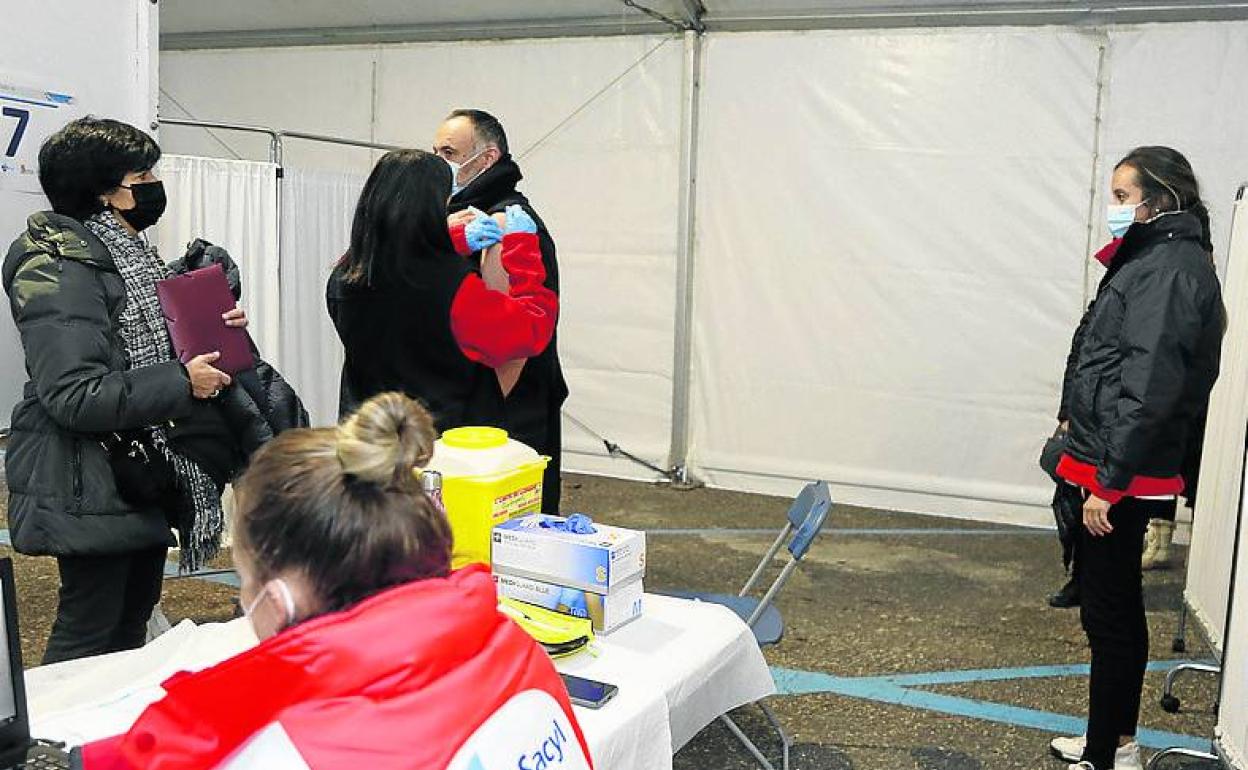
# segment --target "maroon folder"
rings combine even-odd
[[[199,355],[219,351],[222,357],[212,366],[231,375],[253,368],[255,363],[248,334],[245,329],[226,326],[222,316],[237,306],[221,265],[215,264],[210,266],[157,282],[157,294],[171,339],[180,361],[184,363]]]

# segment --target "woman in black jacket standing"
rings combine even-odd
[[[339,414],[346,416],[373,395],[396,390],[422,402],[433,414],[438,431],[466,425],[505,426],[502,392],[494,369],[507,362],[540,354],[552,340],[558,313],[558,296],[543,285],[545,276],[536,224],[520,206],[508,206],[504,228],[485,217],[481,219],[496,232],[480,248],[502,240],[502,265],[510,280],[506,292],[491,289],[457,250],[456,241],[465,246],[465,224],[448,231],[447,207],[455,174],[447,160],[419,150],[392,150],[380,159],[361,192],[353,222],[350,247],[331,274],[327,286],[327,309],[345,349]]]
[[[15,551],[57,557],[61,583],[56,618],[43,662],[47,663],[138,647],[145,641],[146,622],[160,595],[167,549],[172,543],[170,521],[182,512],[123,498],[104,442],[113,435],[139,436],[160,452],[179,491],[176,505],[192,509],[197,536],[211,537],[214,521],[219,534],[221,521],[219,488],[200,466],[167,448],[165,432],[171,422],[190,416],[195,400],[216,397],[231,379],[212,366],[217,354],[202,355],[182,365],[174,354],[155,294],[155,281],[169,276],[152,247],[138,234],[155,223],[166,206],[163,187],[151,172],[161,153],[153,139],[129,124],[85,117],[71,123],[46,141],[39,154],[41,184],[53,210],[33,214],[3,261],[3,282],[23,345],[29,381],[12,417],[12,434],[6,457],[10,528]],[[222,318],[227,325],[246,326],[245,316],[237,309]]]
[[[1114,169],[1108,215],[1111,234],[1122,236],[1082,327],[1067,385],[1069,428],[1067,450],[1058,467],[1060,477],[1084,490],[1083,527],[1079,541],[1081,618],[1092,652],[1088,729],[1085,738],[1059,738],[1052,743],[1053,751],[1071,762],[1071,770],[1105,770],[1141,767],[1135,736],[1148,651],[1148,630],[1142,594],[1141,562],[1144,534],[1152,506],[1184,491],[1182,471],[1218,370],[1224,315],[1219,286],[1212,261],[1208,218],[1191,165],[1179,152],[1162,146],[1133,149]]]

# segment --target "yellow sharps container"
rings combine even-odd
[[[510,439],[506,431],[487,427],[463,427],[446,431],[437,442],[428,469],[440,472],[443,478],[442,496],[454,536],[453,569],[475,562],[490,563],[491,546],[490,535],[494,526],[516,516],[540,511],[543,475],[549,460],[521,442]]]

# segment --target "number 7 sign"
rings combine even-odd
[[[30,119],[30,110],[7,106],[2,109],[3,117],[14,118],[18,119],[16,127],[4,153],[6,157],[15,157],[25,132]]]

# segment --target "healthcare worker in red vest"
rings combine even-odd
[[[168,696],[148,708],[125,735],[82,747],[84,770],[126,770],[155,767],[165,770],[338,770],[342,768],[484,770],[527,768],[590,769],[588,750],[555,667],[539,645],[497,610],[496,595],[488,570],[480,565],[450,572],[451,531],[444,515],[423,493],[414,472],[431,458],[435,433],[430,414],[405,395],[390,393],[373,397],[339,427],[287,432],[260,450],[236,486],[234,557],[242,582],[241,602],[261,642],[258,646],[203,672],[177,675],[163,684]]]

